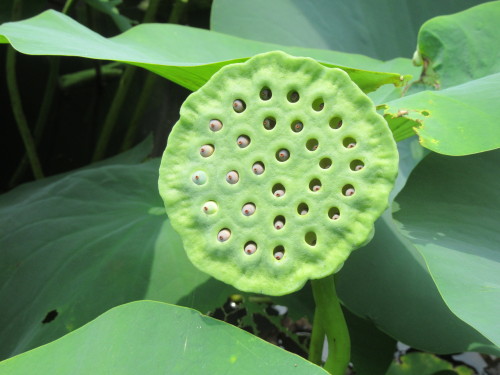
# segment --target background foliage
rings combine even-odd
[[[20,185],[33,179],[29,167],[19,167],[24,151],[13,114],[16,107],[5,85],[0,85],[2,124],[1,148],[10,152],[4,157],[0,206],[0,358],[4,360],[62,337],[58,341],[0,363],[0,374],[22,373],[36,364],[51,372],[84,341],[107,355],[84,351],[79,362],[84,373],[102,371],[119,363],[132,374],[134,370],[127,360],[150,357],[151,373],[175,361],[178,373],[197,371],[191,366],[196,356],[214,355],[216,371],[253,368],[256,361],[243,355],[231,340],[240,340],[252,352],[284,359],[274,362],[263,359],[265,369],[324,372],[291,354],[278,352],[249,335],[169,303],[214,313],[238,293],[243,298],[236,309],[244,316],[236,322],[257,334],[263,329],[255,321],[262,315],[301,346],[299,338],[268,313],[270,304],[286,305],[289,319],[312,318],[313,304],[309,288],[285,297],[261,300],[237,291],[197,271],[186,258],[180,240],[168,223],[156,187],[158,160],[183,99],[222,66],[274,48],[313,57],[328,65],[345,67],[355,81],[369,92],[386,83],[406,84],[410,74],[414,77],[409,87],[384,86],[370,94],[387,119],[399,144],[400,172],[391,207],[376,223],[376,235],[370,244],[354,253],[337,276],[338,293],[344,304],[353,341],[353,362],[358,374],[385,374],[393,355],[396,339],[420,350],[441,354],[469,351],[498,354],[500,342],[498,319],[500,288],[498,217],[500,213],[498,165],[500,140],[498,131],[500,68],[500,52],[490,46],[500,43],[500,2],[492,2],[449,17],[428,18],[464,10],[471,1],[426,2],[426,7],[410,1],[352,2],[318,0],[306,8],[301,1],[234,1],[150,2],[148,9],[133,1],[77,1],[66,16],[51,9],[31,20],[0,25],[0,41],[25,54],[16,54],[15,68],[1,66],[8,76],[17,78],[22,112],[34,138],[44,178]],[[0,22],[31,17],[49,8],[64,10],[61,3],[23,0],[0,3]],[[166,331],[162,337],[143,334],[159,322]],[[423,66],[416,68],[410,62],[416,46]],[[0,65],[9,59],[6,45],[0,47]],[[441,363],[430,368],[437,370],[463,371]],[[108,351],[109,342],[123,342],[119,337],[127,337],[127,343]],[[164,346],[167,333],[182,339]],[[424,149],[413,135],[413,127],[422,125],[418,131]],[[104,312],[127,302],[147,299],[163,303],[135,302]],[[173,23],[209,28],[208,15],[211,9],[210,31]],[[211,354],[205,352],[207,338],[213,341]],[[214,334],[211,327],[227,332],[227,336]],[[185,329],[201,326],[199,335]],[[227,347],[235,349],[234,357],[227,355]],[[412,357],[408,364],[428,359]],[[62,374],[76,369],[61,366]]]

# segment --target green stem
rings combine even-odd
[[[27,152],[28,157],[35,179],[39,179],[44,177],[40,162],[36,151],[36,147],[31,133],[29,129],[25,115],[22,106],[19,90],[17,83],[15,66],[16,62],[16,52],[10,45],[7,50],[6,65],[7,85],[12,106],[13,113],[22,139]]]
[[[313,329],[311,335],[309,350],[308,360],[316,365],[321,366],[322,364],[322,356],[323,348],[324,344],[325,332],[321,319],[321,315],[318,308],[315,311],[313,323]]]
[[[311,281],[312,285],[313,294],[316,304],[316,310],[313,331],[319,321],[319,330],[323,329],[326,334],[328,343],[328,357],[324,367],[329,372],[333,375],[345,375],[350,359],[350,341],[349,334],[341,306],[336,293],[333,275],[325,278]],[[313,332],[312,337],[316,336]]]
[[[114,129],[123,104],[136,71],[136,67],[130,65],[125,68],[123,76],[121,78],[110,108],[108,112],[95,149],[92,159],[93,162],[100,160],[104,157],[109,140]]]
[[[126,135],[122,143],[121,150],[125,151],[132,147],[136,136],[139,123],[139,121],[143,115],[147,107],[150,103],[150,99],[154,86],[156,82],[157,75],[153,73],[148,73],[146,80],[142,88],[140,96],[128,126]]]
[[[184,14],[187,7],[188,3],[189,0],[176,0],[173,5],[173,7],[171,13],[169,17],[168,23],[177,24],[179,24]]]
[[[93,162],[97,161],[103,158],[109,142],[109,140],[116,125],[117,120],[128,92],[130,85],[133,80],[137,67],[129,65],[125,69],[124,73],[120,81],[109,111],[105,119],[92,159]],[[150,3],[145,15],[143,22],[150,22],[155,19],[159,4],[159,0],[152,0]]]

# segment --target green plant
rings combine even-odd
[[[369,1],[360,6],[374,16],[360,24],[347,23],[356,17],[356,7],[346,8],[330,1],[317,10],[279,1],[279,18],[272,1],[232,2],[217,0],[212,7],[212,32],[170,24],[142,24],[112,38],[104,39],[65,15],[50,10],[28,20],[0,25],[0,41],[25,54],[80,56],[123,62],[147,69],[202,95],[215,79],[247,65],[242,64],[252,56],[276,50],[316,59],[330,71],[341,68],[360,89],[369,95],[388,124],[399,151],[399,175],[389,201],[390,206],[375,223],[375,237],[360,250],[352,253],[334,280],[352,338],[351,360],[358,374],[385,374],[393,356],[395,338],[421,350],[442,354],[465,351],[498,354],[498,215],[497,174],[499,137],[497,130],[500,60],[492,46],[498,44],[499,2],[487,3],[453,15],[430,19],[420,28],[415,60],[423,65],[415,69],[408,58],[377,60],[410,55],[418,30],[401,26],[401,8],[382,11]],[[190,307],[231,321],[264,337],[263,320],[294,342],[298,352],[308,348],[292,328],[304,316],[315,326],[309,359],[320,364],[321,330],[330,328],[331,310],[318,308],[313,320],[313,293],[308,283],[299,292],[279,297],[267,297],[241,292],[193,268],[169,220],[185,239],[189,227],[198,234],[199,227],[175,218],[184,209],[203,206],[207,199],[198,195],[172,203],[185,186],[166,181],[165,197],[172,200],[167,220],[156,187],[159,159],[149,157],[152,147],[150,139],[131,149],[132,138],[139,140],[136,120],[153,113],[160,80],[147,79],[144,90],[136,89],[133,69],[118,64],[70,69],[66,59],[50,64],[51,77],[46,90],[25,86],[23,61],[37,69],[36,57],[23,57],[10,50],[8,72],[14,110],[25,115],[24,131],[34,170],[52,174],[46,156],[47,140],[27,125],[64,111],[65,105],[51,107],[59,66],[74,73],[60,82],[72,93],[91,78],[106,79],[120,78],[115,99],[100,98],[105,110],[81,117],[82,123],[90,118],[103,122],[102,130],[86,144],[82,165],[127,148],[129,152],[76,170],[20,186],[0,197],[0,303],[0,356],[9,359],[0,363],[1,374],[43,373],[158,372],[167,367],[172,373],[257,372],[325,373],[323,369],[269,345],[236,328],[172,304]],[[463,369],[426,356],[405,359],[411,367],[465,373]],[[205,171],[209,183],[215,173],[224,188],[227,173],[253,162],[242,159],[233,167],[229,158],[222,159],[223,173],[212,167]],[[325,278],[314,292],[320,308],[334,301],[333,278]],[[259,123],[260,134],[233,133],[232,142],[252,147],[274,122]],[[217,103],[195,115],[210,116],[195,124],[211,136],[210,121],[233,111],[229,106],[214,114]],[[135,22],[115,15],[122,6],[104,1],[88,1],[110,13],[123,31]],[[444,11],[433,3],[420,12],[407,5],[407,14],[414,14],[415,26]],[[197,151],[201,140],[191,134],[178,148],[174,130],[166,154],[187,147]],[[178,166],[186,168],[171,175],[189,178],[203,167],[178,155]],[[289,307],[285,326],[268,311],[278,304]],[[250,114],[252,102],[264,105],[260,99],[234,98],[226,91],[219,94],[231,103],[243,99]],[[326,134],[317,132],[318,150],[303,150],[305,155],[321,152]],[[20,93],[36,92],[37,106],[16,94],[16,83]],[[311,274],[298,278],[278,295],[298,288]],[[238,195],[228,203],[239,209],[251,201]],[[351,248],[339,259],[331,262],[324,276],[336,270]],[[100,32],[105,33],[112,19],[101,15]],[[333,48],[343,52],[287,46],[312,44],[320,48]],[[367,103],[365,96],[341,74],[343,81]],[[289,127],[287,137],[306,135],[306,122],[297,134]],[[239,210],[223,219],[230,223],[243,217]],[[81,8],[64,7],[72,16],[81,17]],[[278,105],[275,120],[290,114]],[[351,244],[358,247],[370,231],[366,231]],[[289,239],[291,244],[306,239],[300,233]],[[147,19],[154,17],[157,2],[152,2]],[[255,31],[241,17],[254,17]],[[314,221],[318,241],[325,231]],[[244,89],[244,84],[236,78],[233,90]],[[264,168],[263,182],[269,169],[265,161],[255,169]],[[170,21],[178,21],[186,17],[176,11]],[[213,358],[201,369],[199,357]],[[284,186],[285,197],[292,192],[287,183],[276,181]],[[350,43],[342,45],[343,38],[331,38],[341,32]],[[283,97],[269,84],[272,98]],[[220,34],[214,30],[236,33],[241,38]],[[248,40],[251,36],[283,45]],[[256,94],[263,88],[251,85],[246,88]],[[74,149],[85,137],[73,137]],[[266,208],[273,222],[276,217],[271,206]],[[41,155],[40,169],[33,160],[36,154]],[[368,35],[362,34],[368,24],[374,30]],[[29,132],[38,135],[30,147]],[[284,147],[290,154],[290,164],[297,152]],[[246,188],[243,177],[234,187]],[[224,280],[220,267],[211,270]],[[285,220],[283,230],[292,223],[284,213]],[[293,29],[282,25],[293,18]],[[414,127],[424,148],[417,145]],[[46,98],[38,112],[39,96]],[[144,302],[124,303],[145,299],[162,302]],[[305,176],[289,175],[290,182]],[[179,124],[189,124],[183,113]],[[80,124],[78,117],[64,123]],[[204,237],[193,237],[198,247]],[[264,212],[257,201],[255,213]],[[190,249],[191,256],[202,248]],[[393,364],[390,375],[399,370]],[[220,119],[224,131],[227,120]],[[56,342],[30,350],[59,338]]]

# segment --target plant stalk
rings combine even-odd
[[[21,136],[26,149],[31,168],[35,179],[40,179],[44,177],[40,161],[36,151],[36,147],[23,110],[19,90],[17,83],[15,66],[16,62],[16,51],[10,46],[8,46],[6,60],[6,71],[7,85],[12,106],[13,113]]]
[[[317,360],[317,355],[321,356],[321,348],[317,354],[318,347],[322,347],[324,336],[322,332],[326,333],[328,345],[328,357],[324,367],[331,375],[345,375],[350,359],[350,339],[348,330],[341,306],[336,293],[333,274],[328,277],[311,281],[313,293],[316,305],[316,310],[313,325],[313,332],[311,338],[311,347],[310,358]],[[321,331],[315,334],[315,330]]]

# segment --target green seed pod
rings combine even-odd
[[[350,79],[344,71],[325,67],[312,59],[292,57],[282,52],[270,52],[253,57],[244,63],[229,65],[221,69],[202,87],[188,97],[181,109],[181,117],[171,132],[161,164],[159,186],[172,226],[181,235],[187,255],[197,267],[215,277],[244,291],[276,295],[283,295],[300,289],[308,279],[319,279],[338,271],[351,252],[365,243],[371,237],[374,222],[388,205],[388,198],[397,174],[398,156],[394,139],[384,119],[376,113],[373,103]],[[224,131],[215,131],[209,124],[214,119],[223,119]],[[193,180],[193,173],[205,172],[206,182],[200,185]],[[246,147],[234,141],[243,135],[252,143]]]

